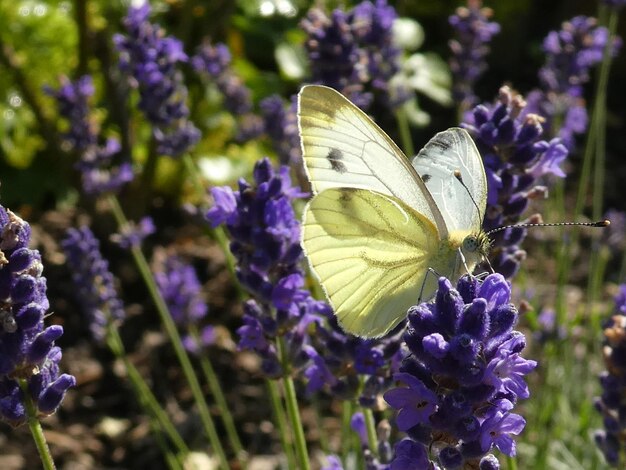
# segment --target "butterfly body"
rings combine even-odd
[[[314,195],[305,208],[303,216],[302,246],[313,272],[320,282],[341,326],[349,332],[362,337],[380,337],[404,319],[408,307],[433,296],[438,274],[454,279],[472,269],[487,251],[488,242],[480,229],[486,203],[486,180],[480,157],[469,135],[463,129],[452,129],[436,135],[413,160],[409,161],[392,141],[369,117],[336,91],[323,86],[305,86],[299,94],[298,121],[306,170]]]

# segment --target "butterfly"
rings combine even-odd
[[[320,283],[341,327],[348,332],[359,337],[372,338],[383,336],[403,320],[409,307],[434,295],[438,280],[429,269],[454,281],[474,267],[488,253],[489,241],[481,227],[486,208],[487,182],[481,157],[472,139],[465,130],[456,127],[436,134],[410,162],[390,138],[362,111],[337,91],[323,86],[309,85],[303,87],[298,96],[298,124],[305,168],[313,193],[303,212],[302,246],[312,271]]]

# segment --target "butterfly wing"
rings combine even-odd
[[[433,198],[444,220],[449,233],[456,230],[476,232],[480,230],[486,209],[487,185],[486,176],[481,157],[471,137],[463,128],[451,128],[435,135],[417,155],[412,160],[412,165],[421,177]],[[454,174],[459,171],[466,190]]]
[[[361,188],[396,197],[432,222],[443,237],[447,235],[445,223],[432,197],[408,160],[396,145],[366,114],[335,90],[324,86],[310,85],[302,88],[298,96],[298,122],[306,171],[315,194],[331,188]]]
[[[302,243],[312,270],[320,281],[342,327],[352,334],[363,337],[378,337],[385,334],[405,318],[407,309],[417,301],[431,260],[437,255],[439,244],[439,234],[432,222],[396,197],[367,190],[352,188],[331,188],[321,192],[308,203],[304,211]],[[435,289],[435,276],[428,276],[429,280],[424,289],[429,297]]]

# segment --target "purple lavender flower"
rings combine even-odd
[[[462,125],[470,132],[483,158],[488,184],[487,209],[482,227],[487,231],[519,222],[531,199],[546,197],[547,188],[537,183],[551,174],[556,177],[565,176],[559,166],[568,155],[568,149],[556,138],[550,141],[540,140],[543,134],[542,117],[534,114],[524,112],[526,104],[521,95],[514,95],[507,86],[500,88],[498,101],[492,105],[478,105],[466,117],[466,121]],[[518,247],[526,235],[526,230],[521,228],[510,228],[496,233],[490,258],[494,269],[507,277],[511,277],[517,272],[520,263],[525,257],[525,252]]]
[[[601,0],[601,3],[607,5],[607,6],[612,8],[619,9],[625,6],[626,4],[626,0]]]
[[[192,266],[183,262],[179,257],[174,256],[170,256],[165,259],[160,260],[159,264],[161,265],[155,273],[155,280],[160,291],[170,310],[172,317],[177,325],[186,325],[190,323],[195,323],[204,318],[208,311],[207,306],[201,295],[201,286],[196,273]]]
[[[498,23],[490,22],[489,18],[494,14],[490,8],[482,8],[482,0],[468,0],[467,7],[459,7],[454,15],[449,17],[449,23],[454,29],[457,37],[448,43],[453,55],[450,61],[450,67],[454,78],[453,97],[462,110],[466,110],[478,103],[478,98],[474,93],[474,85],[487,69],[486,57],[490,51],[489,44],[495,34],[499,34],[500,28]]]
[[[389,390],[384,396],[385,400],[398,411],[397,424],[414,442],[417,459],[427,458],[421,450],[430,449],[430,459],[438,462],[445,468],[475,467],[494,447],[509,456],[515,455],[515,444],[511,435],[517,435],[524,429],[525,421],[521,416],[511,412],[516,401],[530,396],[523,377],[536,367],[536,362],[523,359],[520,354],[525,346],[525,337],[513,329],[518,317],[517,309],[510,302],[510,286],[500,274],[491,274],[481,283],[475,277],[465,276],[460,279],[455,290],[447,279],[441,277],[435,303],[423,303],[409,309],[409,326],[403,338],[411,354],[405,358],[396,379],[408,386]],[[408,465],[407,457],[396,454],[391,469],[399,458]]]
[[[602,416],[605,429],[596,431],[595,438],[596,443],[604,455],[608,464],[617,468],[622,468],[625,462],[624,457],[626,450],[626,436],[623,416],[624,412],[624,396],[626,392],[626,363],[624,359],[626,355],[626,284],[622,284],[615,299],[615,312],[604,324],[603,356],[607,370],[601,374],[600,381],[602,388],[602,395],[595,398],[595,406]]]
[[[546,55],[546,62],[539,72],[541,88],[528,95],[529,111],[540,114],[548,120],[544,125],[549,134],[559,136],[570,150],[575,147],[575,137],[586,132],[588,121],[583,85],[589,81],[589,71],[602,61],[604,50],[609,40],[609,34],[606,28],[598,26],[596,18],[577,16],[563,23],[561,30],[549,32],[543,43],[543,48]],[[620,42],[615,40],[612,45],[612,54],[616,53],[620,46]],[[561,122],[560,128],[553,128],[556,122]]]
[[[300,147],[300,137],[298,131],[296,107],[296,102],[294,99],[289,106],[285,107],[281,98],[277,95],[273,95],[262,100],[260,104],[261,111],[263,118],[265,131],[270,138],[272,142],[281,164],[295,168],[302,167],[302,153]]]
[[[400,70],[401,50],[393,44],[392,31],[393,24],[398,15],[394,7],[388,5],[387,0],[376,0],[375,2],[369,1],[364,1],[354,7],[350,14],[350,19],[353,35],[367,59],[367,70],[371,86],[376,96],[382,97],[388,107],[395,108],[410,98],[409,90],[399,83],[395,83],[392,79]]]
[[[284,373],[277,359],[274,343],[278,336],[285,337],[292,360],[298,367],[309,361],[304,347],[308,342],[307,328],[313,322],[317,322],[319,313],[330,308],[325,304],[314,300],[304,287],[304,274],[299,264],[303,257],[300,245],[300,227],[291,205],[291,200],[306,196],[291,185],[288,167],[282,167],[278,172],[274,171],[268,159],[263,159],[256,164],[253,172],[255,184],[251,185],[241,178],[239,182],[239,190],[234,192],[228,187],[211,189],[216,204],[208,211],[207,218],[214,227],[224,223],[231,237],[230,249],[237,261],[236,273],[240,282],[255,298],[244,305],[244,325],[239,330],[241,348],[254,349],[263,359],[262,369],[268,376],[277,377]]]
[[[130,249],[134,247],[139,247],[147,237],[155,232],[156,228],[151,217],[146,216],[140,219],[139,223],[130,222],[125,226],[120,229],[120,233],[118,233],[111,235],[111,240],[124,249]]]
[[[375,340],[367,340],[346,334],[338,325],[335,315],[328,308],[325,312],[325,321],[316,324],[316,332],[312,339],[316,354],[320,355],[319,364],[312,355],[313,364],[306,372],[310,373],[311,368],[318,372],[318,381],[308,383],[307,390],[311,393],[326,388],[331,395],[347,400],[357,399],[362,407],[375,407],[380,394],[391,385],[393,374],[397,371],[404,354],[400,347],[400,338],[403,328],[403,324],[384,338]]]
[[[25,423],[27,419],[24,394],[20,385],[21,381],[25,382],[30,398],[33,402],[38,416],[46,416],[55,412],[64,397],[66,391],[76,383],[75,378],[67,374],[59,374],[61,351],[54,343],[63,334],[63,327],[56,325],[44,327],[44,317],[49,307],[46,291],[46,280],[42,275],[43,268],[39,251],[28,249],[31,232],[29,224],[0,205],[0,294],[1,298],[0,313],[0,419],[16,427]]]
[[[189,112],[186,104],[187,90],[183,83],[182,75],[177,67],[180,62],[187,62],[188,58],[184,52],[182,42],[172,37],[167,37],[160,26],[149,22],[148,18],[151,11],[150,3],[146,2],[140,7],[130,7],[124,22],[127,35],[116,34],[113,39],[120,54],[120,69],[132,77],[131,85],[139,89],[140,98],[138,106],[152,124],[158,152],[164,155],[177,156],[189,150],[201,138],[198,129],[188,120]]]
[[[227,46],[223,43],[211,44],[207,42],[198,49],[196,55],[191,58],[191,64],[197,72],[207,75],[215,84],[224,97],[224,107],[230,112],[237,117],[239,126],[237,138],[238,141],[247,141],[257,137],[264,131],[261,119],[253,113],[253,104],[250,91],[245,85],[240,77],[236,75],[231,66],[232,58]]]
[[[367,109],[376,97],[380,97],[383,104],[392,108],[399,106],[410,97],[409,92],[398,84],[392,83],[391,79],[400,69],[400,50],[393,45],[391,27],[397,16],[395,9],[387,4],[386,0],[378,0],[374,3],[367,1],[362,2],[348,12],[338,9],[334,10],[330,16],[318,8],[312,8],[300,24],[308,36],[305,46],[311,63],[312,82],[329,86],[341,92],[362,109]]]
[[[91,333],[97,341],[103,341],[106,336],[106,331],[109,326],[118,326],[123,320],[125,316],[123,305],[114,286],[114,279],[108,267],[108,263],[101,255],[99,242],[88,227],[84,226],[78,229],[72,228],[68,230],[66,238],[62,242],[62,246],[67,258],[67,264],[71,272],[76,291],[76,296],[89,320]]]
[[[192,327],[197,328],[200,323],[207,316],[208,308],[201,292],[202,286],[193,267],[183,261],[179,256],[167,256],[157,251],[155,258],[157,267],[155,271],[155,280],[163,298],[166,303],[174,321],[179,327],[186,328]],[[183,344],[189,352],[200,353],[205,347],[215,343],[216,337],[214,327],[206,326],[201,331],[197,340],[191,335],[186,335],[183,339]]]
[[[347,335],[340,329],[329,306],[324,302],[314,300],[308,290],[304,289],[304,274],[301,265],[303,255],[300,244],[301,228],[292,208],[292,200],[307,195],[291,186],[288,167],[283,167],[278,171],[273,170],[268,159],[262,159],[254,168],[254,185],[240,179],[238,192],[226,187],[211,189],[215,203],[206,216],[214,227],[224,223],[231,237],[230,249],[237,261],[236,272],[240,283],[255,297],[244,304],[243,326],[238,329],[240,338],[239,347],[256,351],[263,358],[262,369],[269,377],[277,377],[284,373],[277,359],[275,341],[279,336],[286,339],[292,364],[305,380],[307,393],[313,393],[325,389],[338,396],[351,399],[357,397],[364,406],[373,406],[377,396],[390,384],[392,373],[396,370],[400,355],[399,342],[391,336],[385,340],[369,341]]]
[[[68,149],[77,152],[81,158],[76,166],[81,173],[83,189],[87,194],[97,195],[104,193],[120,191],[121,187],[133,179],[132,165],[128,162],[124,162],[115,168],[111,166],[113,159],[121,150],[118,140],[110,137],[103,146],[99,145],[99,129],[91,115],[89,101],[94,92],[92,78],[86,75],[73,82],[65,77],[61,77],[61,85],[57,91],[47,87],[46,92],[55,98],[59,107],[59,114],[69,122],[69,130],[63,134],[64,139]]]

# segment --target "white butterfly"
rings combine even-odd
[[[489,241],[480,228],[486,207],[487,185],[482,160],[469,134],[464,129],[452,128],[437,134],[410,162],[392,140],[363,112],[338,92],[327,86],[304,86],[298,96],[298,122],[306,171],[315,195],[304,210],[302,245],[313,272],[319,280],[342,327],[352,334],[363,337],[381,337],[404,319],[408,308],[419,300],[431,298],[437,287],[435,275],[427,275],[428,268],[455,281],[488,253]]]

